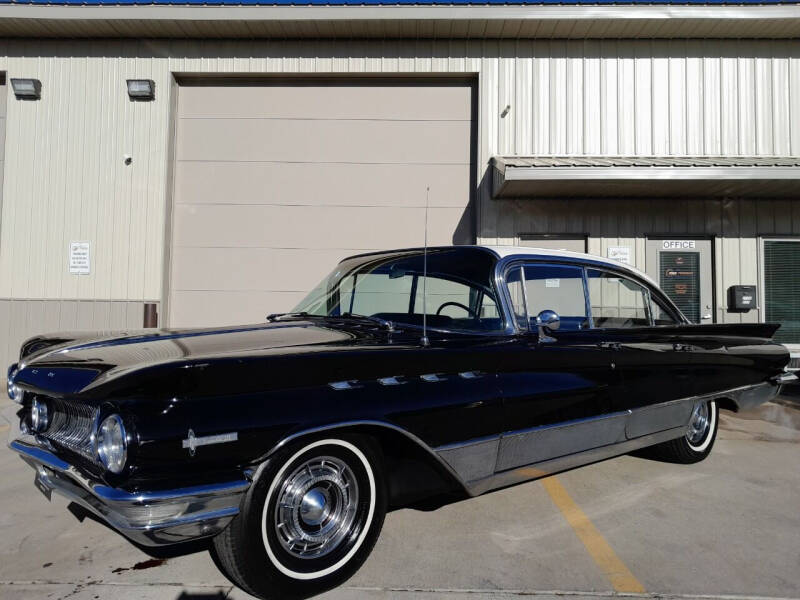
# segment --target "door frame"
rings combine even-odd
[[[706,234],[695,234],[657,233],[650,233],[644,235],[645,241],[645,265],[644,272],[647,273],[647,258],[648,242],[667,239],[679,239],[693,240],[697,241],[701,240],[710,242],[710,266],[711,288],[711,323],[718,323],[717,312],[719,307],[717,301],[716,246],[717,236]],[[660,290],[660,285],[658,279],[655,282]]]

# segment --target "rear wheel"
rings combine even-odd
[[[261,473],[243,502],[241,511],[228,528],[213,540],[218,563],[232,581],[250,594],[263,598],[305,597],[339,585],[353,574],[367,558],[379,535],[386,511],[386,493],[379,454],[366,438],[344,437],[302,442],[281,451]]]
[[[641,454],[646,457],[673,463],[690,464],[702,461],[709,455],[714,444],[718,428],[719,407],[715,401],[698,401],[693,407],[692,412],[686,434],[679,438],[641,450]]]

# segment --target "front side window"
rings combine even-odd
[[[645,327],[650,325],[650,318],[648,313],[649,303],[649,294],[646,288],[634,281],[611,272],[592,269],[587,269],[587,274],[590,304],[594,326],[600,328],[620,328]]]
[[[385,319],[400,324],[422,326],[423,313],[427,313],[427,324],[434,328],[469,331],[501,331],[505,325],[499,312],[492,283],[494,262],[489,254],[475,255],[464,261],[457,251],[435,250],[428,253],[426,278],[424,255],[418,252],[396,255],[354,258],[344,261],[293,310],[319,316],[361,315]]]
[[[512,268],[507,277],[508,288],[517,321],[524,327],[529,316],[531,328],[535,327],[535,318],[541,311],[550,310],[555,312],[560,316],[560,330],[575,330],[586,329],[590,326],[585,299],[583,275],[583,269],[578,266],[535,264]]]

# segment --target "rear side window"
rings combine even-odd
[[[537,264],[513,268],[507,278],[511,298],[517,322],[524,327],[529,316],[531,328],[535,328],[535,318],[541,312],[547,310],[555,311],[560,316],[560,330],[573,330],[588,329],[590,325],[587,310],[582,267],[575,266]]]
[[[600,328],[619,328],[646,327],[650,325],[649,304],[649,294],[646,288],[632,280],[610,272],[591,269],[587,269],[589,295],[594,326]]]

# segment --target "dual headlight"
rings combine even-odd
[[[19,386],[15,384],[14,379],[17,373],[18,369],[16,364],[14,364],[9,367],[7,374],[7,392],[10,399],[15,402],[21,403],[23,398],[23,391]]]
[[[95,445],[97,456],[105,468],[113,473],[118,474],[124,469],[127,457],[127,436],[122,419],[118,414],[112,414],[104,419],[100,424],[95,434]]]

